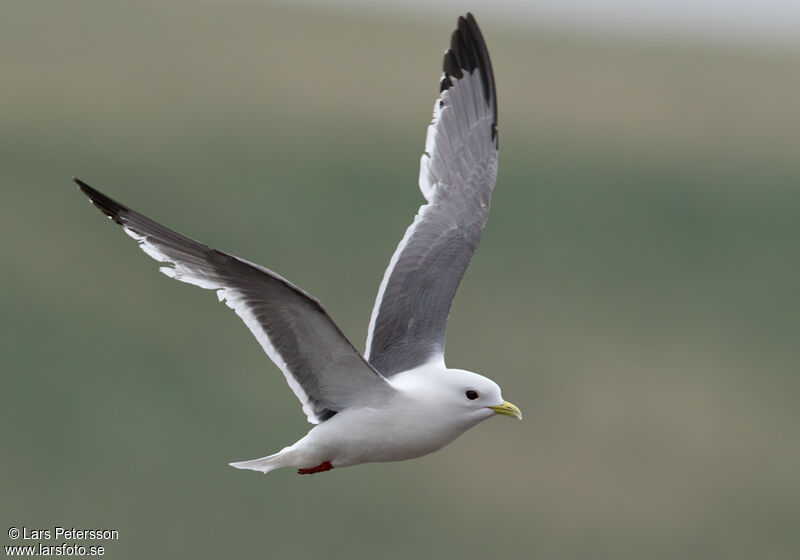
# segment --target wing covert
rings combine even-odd
[[[444,57],[439,97],[434,106],[433,120],[428,128],[424,153],[421,158],[419,184],[426,202],[419,210],[392,257],[381,283],[369,326],[365,357],[381,374],[387,377],[434,360],[443,360],[447,321],[456,290],[477,247],[488,216],[497,170],[498,141],[496,92],[490,58],[482,35],[471,13],[460,19]]]
[[[126,233],[138,241],[141,249],[157,261],[172,264],[159,269],[171,278],[216,291],[220,301],[225,301],[247,325],[267,354],[282,371],[311,423],[320,423],[348,406],[361,406],[389,396],[394,390],[364,359],[335,324],[315,298],[268,269],[212,248],[177,233],[108,197],[78,179],[74,180],[95,206],[124,229]]]

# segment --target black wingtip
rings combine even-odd
[[[445,53],[443,63],[444,75],[440,83],[440,91],[444,91],[453,86],[453,81],[462,78],[464,71],[472,72],[477,68],[480,72],[484,95],[487,104],[491,106],[493,113],[492,136],[496,141],[497,135],[497,107],[495,81],[491,62],[487,47],[481,31],[472,13],[468,11],[465,16],[459,16],[457,26],[451,37],[450,47]]]
[[[91,200],[95,194],[102,194],[80,179],[73,176],[72,181],[78,185],[81,191],[86,194]]]
[[[129,212],[129,208],[113,199],[107,196],[76,177],[71,178],[79,187],[81,191],[90,199],[91,203],[107,216],[119,224],[123,226],[123,218],[125,213]]]

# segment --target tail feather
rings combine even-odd
[[[287,466],[280,460],[282,452],[280,452],[275,454],[257,459],[246,461],[229,463],[229,465],[238,469],[247,469],[261,472],[265,474],[280,467]]]

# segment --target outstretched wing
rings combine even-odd
[[[422,206],[391,259],[379,289],[368,332],[365,357],[376,370],[387,377],[434,360],[443,361],[447,320],[456,290],[477,247],[488,216],[497,170],[498,149],[496,92],[490,58],[482,35],[471,13],[460,17],[444,59],[441,94],[434,107],[433,120],[428,130],[424,154],[421,159],[419,184],[427,203]]]
[[[76,182],[96,207],[122,227],[126,233],[138,241],[141,249],[156,260],[173,265],[160,267],[161,272],[172,278],[216,291],[220,301],[225,301],[245,323],[271,359],[282,371],[311,423],[318,423],[351,406],[362,406],[388,398],[394,390],[364,359],[334,323],[316,299],[271,271],[267,269],[199,243],[167,228],[110,198],[76,178]]]

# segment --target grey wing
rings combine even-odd
[[[456,290],[477,247],[488,216],[497,170],[497,104],[492,68],[485,42],[473,16],[468,13],[466,17],[461,17],[444,57],[444,71],[441,81],[441,94],[434,107],[433,121],[428,129],[426,144],[420,167],[420,188],[426,200],[396,250],[384,275],[373,310],[368,333],[365,358],[384,376],[390,376],[434,360],[443,360],[447,320]]]
[[[74,179],[96,207],[124,228],[125,232],[139,242],[140,248],[156,260],[170,264],[159,269],[169,277],[205,288],[217,290],[219,299],[226,302],[246,324],[271,359],[282,371],[311,423],[319,423],[350,406],[360,406],[386,399],[394,390],[364,359],[333,322],[316,299],[269,270],[199,243],[169,229],[121,204],[79,180]]]

